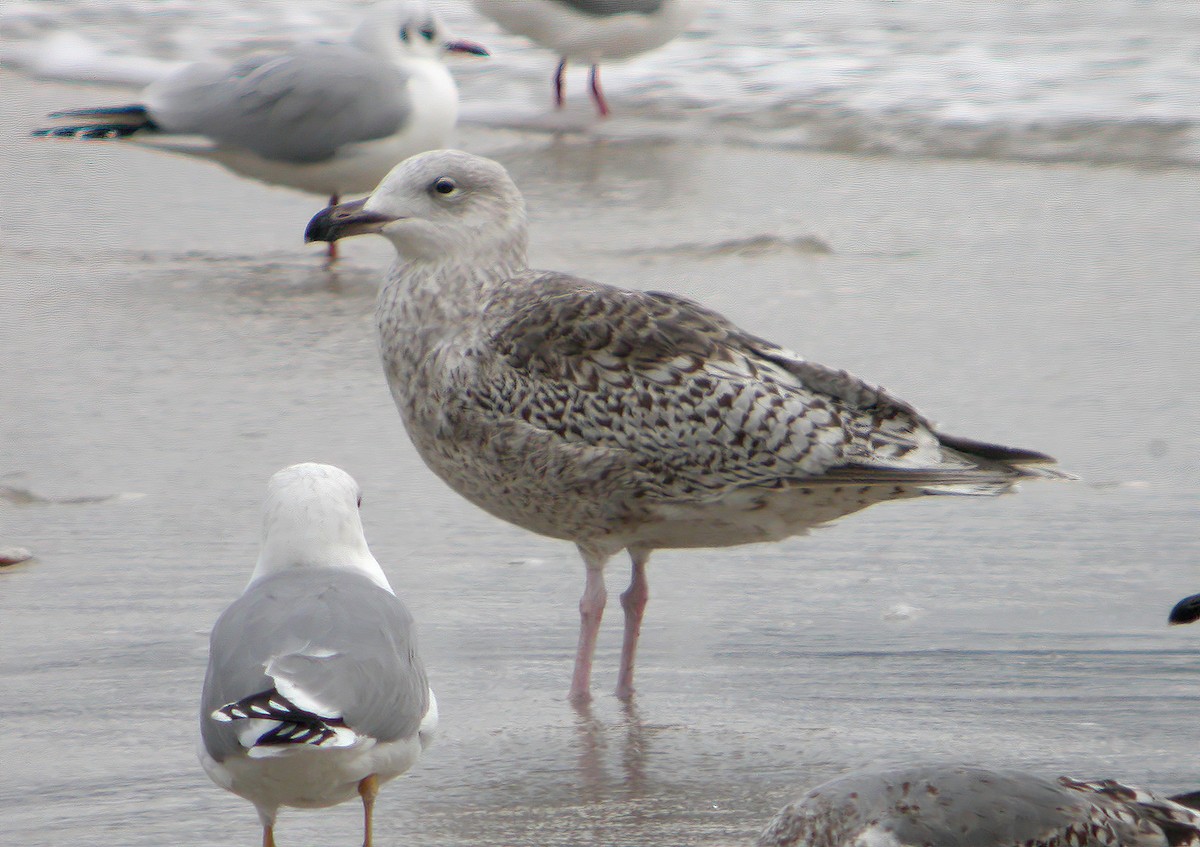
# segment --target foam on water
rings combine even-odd
[[[1200,5],[1191,0],[1039,0],[1017,6],[961,0],[898,3],[858,0],[828,4],[790,0],[749,2],[713,2],[688,34],[658,51],[605,70],[606,87],[619,115],[603,132],[620,135],[634,127],[677,136],[706,134],[772,146],[905,154],[1200,165]],[[177,62],[338,35],[351,27],[358,4],[335,0],[47,0],[8,3],[0,13],[5,39],[0,60],[44,77],[143,84]],[[455,62],[467,120],[520,126],[562,128],[547,120],[554,56],[500,32],[463,2],[436,4],[457,32],[485,41],[494,53],[488,62]],[[575,127],[591,126],[582,76],[572,74],[568,82]]]

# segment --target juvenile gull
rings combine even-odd
[[[856,771],[823,784],[781,810],[760,835],[757,847],[1066,847],[1183,847],[1200,844],[1200,813],[1174,800],[1109,780],[1045,779],[1018,771],[986,769],[967,765],[918,765],[891,769]]]
[[[54,137],[199,136],[199,143],[157,143],[150,146],[212,160],[239,174],[270,183],[329,196],[333,206],[342,194],[369,192],[394,165],[411,154],[444,146],[457,120],[457,89],[441,58],[447,50],[487,55],[481,46],[452,38],[424,2],[387,2],[372,7],[347,42],[305,44],[283,52],[262,52],[231,63],[203,62],[191,64],[147,87],[141,103],[116,107],[75,109],[51,114],[65,124],[34,133]]]
[[[564,106],[564,76],[568,60],[590,64],[589,84],[591,93],[601,116],[609,115],[609,109],[599,83],[599,63],[625,59],[664,45],[684,31],[701,9],[702,0],[473,0],[475,7],[510,33],[521,35],[559,54],[561,58],[554,79],[555,102],[559,109]]]
[[[784,539],[881,501],[932,494],[995,495],[1027,477],[1064,477],[1044,454],[943,435],[909,405],[843,371],[830,369],[742,330],[712,310],[677,295],[624,290],[559,273],[528,269],[526,213],[520,193],[500,164],[456,151],[436,151],[411,158],[397,167],[368,199],[328,208],[310,221],[307,240],[328,240],[373,231],[390,239],[399,255],[379,294],[376,316],[386,377],[409,434],[425,463],[457,492],[493,514],[534,532],[575,542],[587,567],[580,635],[571,690],[573,700],[587,700],[591,663],[606,596],[602,571],[610,556],[627,549],[632,559],[632,581],[621,599],[626,617],[617,695],[632,695],[635,650],[648,591],[645,570],[651,551],[660,548],[715,547]]]
[[[200,708],[202,766],[216,784],[255,803],[262,825],[264,847],[274,846],[273,830],[279,806],[327,807],[360,795],[364,810],[364,847],[372,845],[372,807],[380,785],[410,769],[430,741],[437,722],[437,705],[417,651],[412,619],[367,547],[358,510],[362,498],[355,480],[337,467],[308,463],[285,468],[271,478],[263,511],[263,541],[259,559],[244,593],[219,618],[211,634],[209,663]]]
[[[1190,623],[1200,620],[1200,594],[1195,594],[1179,601],[1173,608],[1169,616],[1169,624],[1178,625]]]

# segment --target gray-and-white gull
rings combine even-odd
[[[602,570],[611,556],[626,549],[632,558],[632,583],[621,597],[626,625],[616,694],[632,695],[635,650],[648,591],[645,570],[651,551],[661,548],[719,547],[788,538],[878,502],[934,494],[995,495],[1023,478],[1070,476],[1048,467],[1054,460],[1044,454],[943,435],[908,404],[846,372],[826,367],[742,330],[713,310],[673,294],[625,290],[560,273],[529,269],[526,258],[527,228],[523,197],[499,163],[456,151],[436,151],[411,158],[397,167],[366,200],[328,208],[310,221],[306,239],[324,241],[361,233],[381,233],[394,244],[399,257],[380,290],[376,315],[386,376],[409,435],[426,464],[455,490],[492,514],[535,532],[575,542],[587,568],[571,698],[587,700],[592,657],[606,597]]]
[[[413,154],[445,145],[457,120],[457,88],[442,59],[447,50],[487,55],[481,46],[452,37],[424,1],[408,0],[372,6],[348,41],[308,43],[283,52],[262,52],[230,63],[200,62],[186,66],[145,88],[141,103],[116,107],[85,108],[53,113],[62,125],[36,131],[40,136],[84,138],[190,136],[200,140],[149,144],[156,148],[202,157],[243,175],[269,183],[329,196],[331,206],[343,195],[369,192],[396,163]]]
[[[276,816],[280,806],[314,808],[334,805],[359,795],[364,807],[365,847],[371,846],[373,804],[380,785],[408,771],[429,744],[437,723],[437,705],[417,650],[413,621],[366,544],[358,509],[362,499],[356,481],[335,466],[308,463],[286,467],[271,478],[264,506],[262,549],[245,592],[218,618],[211,635],[209,663],[201,700],[200,762],[214,783],[254,803],[263,826],[263,847],[273,847]]]
[[[511,33],[523,36],[559,54],[561,58],[554,77],[555,102],[559,109],[564,106],[564,77],[568,60],[590,65],[589,83],[591,94],[600,114],[605,117],[610,111],[600,86],[599,64],[628,58],[664,45],[682,33],[702,9],[703,0],[473,0],[475,8]]]
[[[899,767],[854,771],[817,787],[781,810],[759,836],[757,847],[1024,847],[1194,847],[1200,844],[1200,813],[1176,800],[1196,801],[1194,795],[1172,799],[1109,780],[1046,779],[1020,771],[987,769],[968,765],[921,764]]]

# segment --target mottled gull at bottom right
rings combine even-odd
[[[756,847],[1195,847],[1200,844],[1200,813],[1179,800],[1195,803],[1196,795],[1167,798],[1111,780],[1048,779],[1015,770],[994,770],[968,765],[922,764],[891,768],[858,770],[818,786],[781,810],[761,833]]]
[[[328,208],[311,220],[305,238],[326,242],[353,234],[380,233],[390,240],[399,254],[379,293],[376,316],[386,378],[410,437],[426,464],[457,492],[494,515],[532,531],[576,543],[587,569],[571,695],[575,702],[588,700],[592,659],[606,599],[604,563],[624,549],[632,556],[632,580],[621,600],[626,624],[616,694],[632,697],[635,653],[647,596],[646,562],[654,549],[720,547],[786,539],[879,502],[930,495],[997,495],[1024,479],[1067,477],[1046,454],[945,435],[909,404],[852,375],[814,362],[740,328],[713,310],[674,294],[628,290],[527,266],[527,218],[521,194],[499,163],[457,151],[436,151],[411,158],[395,168],[367,200]]]

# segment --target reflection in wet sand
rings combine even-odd
[[[579,748],[578,765],[582,800],[599,804],[617,792],[626,800],[635,800],[643,797],[647,788],[646,767],[649,754],[648,744],[650,735],[642,720],[635,702],[622,702],[621,707],[621,720],[608,725],[595,716],[589,703],[572,702],[576,715],[577,744]],[[605,763],[611,757],[607,755],[611,747],[616,747],[620,773],[613,778],[608,772]],[[619,793],[610,788],[615,785],[620,787]]]

